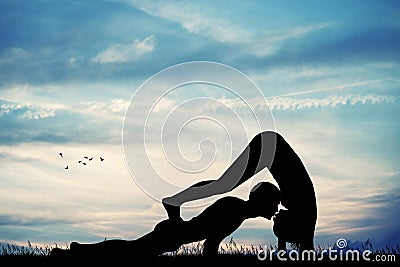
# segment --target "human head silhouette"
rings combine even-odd
[[[260,182],[253,187],[250,192],[249,197],[248,203],[249,211],[255,216],[265,217],[263,218],[270,219],[278,210],[278,206],[280,202],[280,191],[276,186],[269,182]]]

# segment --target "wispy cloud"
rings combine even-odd
[[[322,98],[305,98],[283,97],[278,97],[262,99],[250,99],[245,101],[252,104],[251,106],[258,110],[300,110],[316,108],[331,107],[337,107],[349,105],[366,104],[372,104],[393,103],[399,98],[398,96],[369,94],[365,95],[355,94],[349,94],[345,95],[333,95]],[[205,109],[209,109],[216,113],[220,109],[232,109],[236,111],[243,111],[249,109],[249,107],[242,99],[231,99],[223,97],[214,101],[210,101],[203,106],[191,106],[194,108]],[[174,101],[170,99],[165,100],[166,105],[158,105],[154,111],[170,110],[171,107],[179,105],[178,101]]]
[[[392,79],[388,79],[384,80],[379,79],[377,80],[371,80],[353,83],[344,84],[330,87],[316,89],[304,91],[297,92],[287,93],[280,95],[273,96],[269,96],[268,99],[271,99],[279,97],[284,97],[297,95],[301,95],[320,92],[331,91],[342,89],[350,88],[368,85],[373,84],[378,84],[385,81],[396,81]]]
[[[120,98],[112,98],[105,100],[98,100],[94,97],[77,102],[68,92],[78,90],[82,87],[89,87],[85,84],[77,84],[75,85],[43,86],[23,85],[16,85],[2,89],[2,97],[0,97],[0,117],[4,115],[12,115],[28,119],[41,119],[56,116],[57,111],[65,111],[69,114],[79,115],[87,115],[96,116],[100,112],[103,117],[106,113],[112,117],[108,118],[116,118],[112,115],[118,115],[126,110],[129,104],[129,100]],[[63,104],[55,97],[47,97],[42,95],[50,91],[63,93]],[[113,90],[119,90],[119,88],[113,88]],[[100,90],[105,90],[106,86]]]
[[[311,25],[302,25],[295,27],[292,29],[277,31],[268,31],[258,36],[252,36],[252,38],[246,41],[245,45],[252,45],[254,49],[254,54],[258,56],[266,56],[275,53],[280,47],[282,42],[293,39],[301,38],[313,32],[329,27],[333,25],[333,23],[326,22],[328,23],[323,23]],[[258,42],[254,42],[255,38]]]
[[[109,110],[116,113],[126,111],[130,103],[130,102],[123,99],[113,99],[108,107],[108,111]]]
[[[63,106],[62,105],[52,104],[48,104],[40,105],[40,106],[28,103],[20,104],[22,103],[11,103],[9,104],[2,104],[0,107],[0,116],[18,111],[23,112],[22,114],[18,114],[20,118],[33,119],[35,120],[42,119],[56,116],[56,111],[63,108]]]
[[[336,107],[348,105],[365,104],[370,104],[393,103],[399,98],[395,96],[375,95],[371,94],[362,96],[358,94],[357,95],[349,94],[343,96],[339,95],[335,95],[322,98],[309,98],[299,99],[288,97],[282,97],[274,98],[269,100],[269,106],[271,110],[299,110],[315,108],[330,107]]]
[[[196,5],[191,4],[187,2],[179,5],[162,1],[151,2],[147,1],[123,1],[134,6],[134,7],[147,13],[153,16],[162,18],[177,23],[186,30],[191,33],[198,34],[209,37],[222,42],[239,42],[239,40],[248,39],[251,35],[245,30],[236,27],[233,31],[233,24],[218,17],[212,17],[203,9]]]
[[[122,62],[126,62],[133,61],[139,58],[143,55],[149,53],[153,51],[155,47],[155,39],[153,35],[151,35],[142,40],[136,38],[132,43],[124,44],[116,44],[97,54],[92,60],[95,62],[101,63]]]
[[[271,30],[262,32],[255,32],[246,28],[239,26],[237,22],[217,16],[209,8],[188,3],[182,3],[178,5],[169,3],[162,1],[153,2],[143,1],[132,1],[126,0],[126,2],[132,5],[136,8],[145,12],[153,16],[162,18],[177,23],[190,33],[200,35],[214,40],[223,43],[234,45],[246,46],[246,52],[259,56],[264,56],[272,54],[279,48],[279,44],[286,40],[303,37],[310,33],[330,26],[333,23],[321,23],[313,25],[301,25],[292,29],[276,31]]]
[[[126,100],[122,99],[114,99],[108,102],[98,101],[81,101],[80,103],[84,108],[85,111],[95,112],[99,112],[99,111],[103,112],[107,112],[118,113],[125,111],[128,107],[130,102]]]

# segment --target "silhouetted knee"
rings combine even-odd
[[[275,144],[278,142],[286,142],[282,135],[274,131],[264,131],[259,133],[252,139],[254,140],[261,139],[264,144],[268,143],[271,144]]]
[[[264,131],[259,133],[255,136],[254,136],[250,142],[250,147],[256,147],[261,146],[262,143],[260,142],[271,143],[275,143],[278,136],[281,136],[277,133],[272,131]]]
[[[271,131],[265,131],[258,134],[254,137],[250,143],[250,160],[255,162],[252,163],[258,165],[254,168],[256,173],[266,167],[270,169],[274,160],[276,150],[278,146],[278,142],[285,142],[282,136],[275,132]]]

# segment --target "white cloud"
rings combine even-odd
[[[322,98],[309,98],[299,99],[288,97],[281,97],[273,98],[268,100],[270,109],[273,110],[300,110],[313,108],[328,107],[335,107],[348,105],[365,104],[371,104],[392,103],[397,100],[398,97],[392,96],[378,95],[370,94],[362,96],[358,95],[349,94],[343,96],[339,95],[335,95]]]
[[[122,62],[126,62],[133,61],[139,58],[143,55],[149,53],[153,51],[155,46],[154,36],[151,35],[142,40],[136,38],[132,43],[124,44],[116,44],[97,54],[92,60],[95,62],[101,63]]]
[[[95,113],[100,112],[106,112],[119,113],[125,111],[128,107],[130,102],[126,100],[122,99],[114,99],[107,103],[102,101],[81,101],[80,104],[85,108],[83,109],[87,112],[91,112]]]
[[[87,119],[100,117],[105,121],[113,121],[122,119],[122,116],[129,105],[130,99],[124,99],[121,95],[117,93],[120,87],[106,85],[80,84],[66,85],[47,85],[38,87],[29,85],[16,85],[7,87],[2,90],[2,95],[0,98],[0,117],[9,114],[21,119],[42,119],[56,116],[59,111],[72,116],[81,115]],[[81,88],[86,88],[88,91],[92,90],[113,91],[113,96],[117,95],[120,97],[116,98],[98,100],[91,95],[84,97],[80,101],[76,99],[76,95],[80,93]],[[62,104],[60,101],[62,98]]]
[[[36,106],[32,107],[32,106],[28,104],[27,106],[28,110],[22,114],[21,118],[36,119],[34,120],[46,118],[53,117],[56,115],[56,111],[61,108],[62,108],[61,105],[53,105],[49,104],[43,105],[39,107]]]
[[[333,95],[322,98],[308,98],[280,97],[275,97],[263,99],[247,99],[247,103],[252,103],[252,107],[259,111],[266,110],[301,110],[314,108],[333,107],[337,107],[349,105],[366,104],[371,104],[394,103],[398,98],[397,96],[368,94],[367,95],[353,94],[349,94],[345,95]],[[216,100],[219,102],[212,101],[206,105],[201,107],[203,109],[209,109],[215,112],[219,109],[225,109],[227,108],[232,109],[238,112],[247,110],[250,108],[240,99],[232,99],[223,97]],[[171,101],[170,105],[159,105],[157,111],[165,110],[169,110],[173,102]],[[220,102],[223,105],[214,104]]]
[[[22,114],[18,116],[21,118],[32,119],[38,120],[36,119],[42,119],[46,118],[53,117],[56,115],[56,111],[63,108],[63,106],[62,105],[54,104],[34,105],[29,103],[14,103],[10,104],[2,104],[0,107],[0,116],[14,112],[15,111],[24,110],[26,111]]]
[[[98,101],[81,101],[80,104],[85,107],[85,110],[90,111],[96,111],[103,110],[105,108],[106,104],[104,102]]]
[[[115,99],[113,100],[112,100],[108,107],[108,110],[115,113],[126,111],[130,103],[130,102],[123,99]]]
[[[11,112],[22,109],[23,107],[23,105],[15,103],[11,104],[2,104],[0,107],[0,116],[4,115],[5,114],[9,114]]]

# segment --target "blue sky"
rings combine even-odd
[[[122,140],[124,116],[135,93],[148,78],[168,67],[190,61],[209,61],[221,63],[239,70],[255,82],[268,102],[268,106],[259,107],[272,111],[275,129],[283,135],[299,154],[310,173],[317,191],[319,214],[315,241],[323,245],[332,244],[339,238],[364,241],[369,238],[377,244],[399,243],[400,170],[398,163],[400,148],[399,98],[400,72],[400,9],[397,1],[170,1],[12,1],[0,0],[0,203],[0,241],[23,243],[64,244],[72,241],[93,242],[113,238],[133,239],[151,230],[155,223],[167,217],[159,202],[147,194],[135,183],[125,162]],[[197,143],[207,131],[219,147],[214,166],[205,172],[189,177],[171,172],[157,140],[149,140],[149,153],[156,168],[175,183],[183,186],[202,179],[217,178],[246,142],[235,145],[230,155],[227,136],[215,125],[194,124],[182,141],[182,149],[190,157],[198,157]],[[186,100],[204,97],[216,100],[235,110],[235,96],[220,88],[201,85],[190,85],[188,90],[176,90],[163,98],[152,118],[156,130],[163,116]],[[270,222],[255,219],[246,222],[233,236],[239,243],[275,243]],[[250,181],[232,193],[245,198],[254,182]],[[187,219],[202,210],[187,207],[182,213]],[[85,154],[95,159],[86,166],[77,163]],[[210,111],[198,103],[191,108],[199,113]],[[234,120],[222,111],[225,125],[234,125]],[[144,99],[154,99],[154,91],[143,91]],[[267,171],[257,176],[273,182]],[[205,144],[205,155],[214,148]],[[167,146],[176,139],[165,139]],[[64,151],[64,159],[58,156],[59,151]],[[137,152],[139,165],[143,160]],[[250,120],[245,113],[242,120]],[[229,133],[234,137],[238,134],[234,131]],[[63,169],[68,163],[70,170]],[[249,129],[250,136],[256,132]]]

